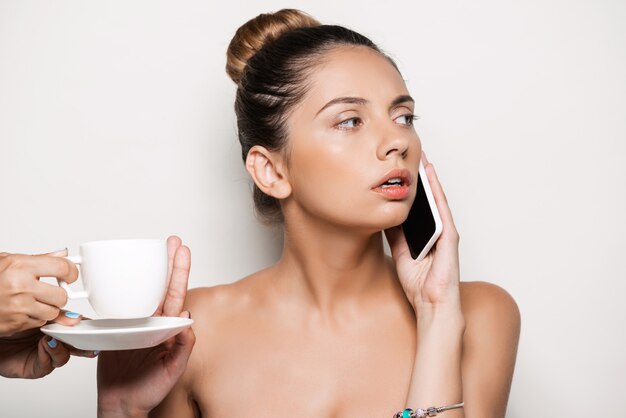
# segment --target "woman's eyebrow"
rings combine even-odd
[[[369,103],[369,101],[363,98],[355,97],[340,97],[331,100],[327,103],[317,112],[316,116],[320,114],[324,110],[329,107],[338,104],[352,104],[363,105]]]
[[[409,95],[401,95],[392,101],[392,102],[389,108],[390,109],[400,104],[407,102],[415,103],[414,99]]]
[[[317,112],[316,116],[329,107],[338,104],[351,104],[364,105],[370,102],[366,99],[358,97],[340,97],[332,100],[327,103]],[[414,99],[408,95],[401,95],[394,99],[390,104],[389,109],[391,109],[396,106],[402,103],[408,102],[415,103]]]

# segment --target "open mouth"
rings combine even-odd
[[[409,186],[411,183],[411,172],[407,169],[403,169],[397,168],[389,171],[372,189],[384,188],[397,187]]]
[[[384,176],[376,186],[372,187],[372,190],[384,196],[385,198],[393,200],[401,200],[407,198],[410,192],[411,174],[408,169],[393,169]]]
[[[403,178],[399,177],[395,177],[388,180],[377,187],[379,187],[384,189],[385,188],[397,186],[402,186],[406,185],[407,182]]]

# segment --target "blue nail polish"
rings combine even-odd
[[[80,314],[78,313],[68,311],[69,312],[65,312],[64,316],[65,314],[66,317],[74,319],[80,317]]]
[[[51,340],[47,342],[48,346],[53,349],[57,347],[57,342],[53,337]]]

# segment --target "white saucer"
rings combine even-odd
[[[84,320],[73,326],[66,326],[58,324],[50,324],[41,328],[42,332],[76,348],[84,350],[116,350],[137,349],[155,346],[180,332],[193,324],[193,320],[185,318],[173,317],[148,317],[150,318],[127,319],[108,319]]]

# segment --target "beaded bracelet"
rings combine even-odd
[[[463,402],[460,403],[446,406],[438,407],[431,407],[424,409],[419,408],[415,410],[408,408],[403,411],[400,411],[395,414],[393,418],[419,418],[436,416],[439,413],[448,410],[460,408],[464,406]]]

